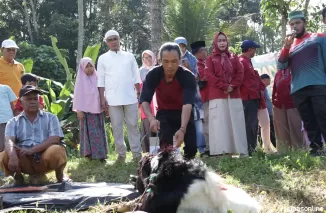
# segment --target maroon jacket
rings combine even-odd
[[[242,54],[239,58],[244,68],[244,77],[243,82],[240,89],[241,93],[241,96],[242,100],[250,100],[261,99],[261,91],[264,91],[266,87],[262,81],[258,73],[258,72],[255,71],[253,67],[250,59],[243,55]]]
[[[284,70],[279,70],[276,74],[274,78],[274,82],[272,96],[272,102],[274,106],[281,109],[282,108],[289,109],[296,108],[294,103],[290,94],[291,90],[291,76],[289,68]]]
[[[211,55],[207,59],[207,71],[209,90],[209,100],[218,99],[227,99],[229,94],[224,93],[228,88],[231,84],[233,86],[233,90],[230,94],[230,98],[241,98],[240,89],[243,79],[243,67],[239,60],[238,56],[236,54],[230,53],[229,59],[231,63],[234,70],[231,83],[229,84],[225,82],[223,75],[223,71],[220,69],[216,69],[218,61],[212,59]]]
[[[204,60],[198,59],[197,65],[200,79],[202,80],[205,77],[207,80],[205,73],[206,72],[205,69],[207,69],[206,64]],[[204,88],[200,89],[200,92],[202,100],[203,103],[208,101],[208,96],[209,88],[207,84],[206,85]]]

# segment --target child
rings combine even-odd
[[[97,159],[103,161],[107,158],[108,151],[107,140],[105,129],[105,124],[104,115],[100,105],[100,96],[99,91],[97,85],[97,79],[98,79],[94,64],[90,58],[84,56],[80,62],[74,89],[73,107],[73,111],[77,111],[77,117],[80,122],[80,155],[86,157],[90,160],[93,159]]]
[[[36,76],[32,74],[27,73],[22,75],[21,80],[23,87],[27,85],[31,85],[37,88],[38,86],[38,80]],[[18,100],[15,107],[14,114],[15,116],[19,114],[23,111],[23,109],[19,100]],[[42,110],[44,107],[44,102],[42,96],[39,96],[39,108]]]
[[[16,100],[16,96],[10,87],[6,85],[0,84],[0,131],[0,151],[1,153],[4,149],[4,145],[5,139],[4,141],[5,135],[5,130],[6,124],[10,119],[14,117],[13,110],[14,112],[14,101]]]

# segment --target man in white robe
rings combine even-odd
[[[141,80],[136,60],[133,54],[131,53],[120,50],[120,38],[119,33],[113,30],[109,30],[105,35],[104,40],[110,49],[109,51],[101,55],[98,60],[97,70],[98,74],[98,85],[100,93],[101,103],[102,109],[109,112],[113,131],[113,135],[115,143],[115,148],[118,155],[118,160],[124,161],[126,156],[126,146],[124,140],[123,128],[124,120],[126,123],[130,147],[134,160],[138,160],[141,155],[140,135],[138,127],[138,104],[140,92],[139,86]]]

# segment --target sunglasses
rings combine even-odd
[[[113,38],[105,40],[108,42],[117,41],[118,39],[118,37],[115,37]]]

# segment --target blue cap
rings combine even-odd
[[[187,41],[184,37],[178,37],[173,41],[179,45],[180,44],[186,44],[184,45],[188,46]]]
[[[246,50],[250,48],[259,48],[262,46],[258,44],[251,40],[246,40],[242,42],[241,48],[244,50]]]

